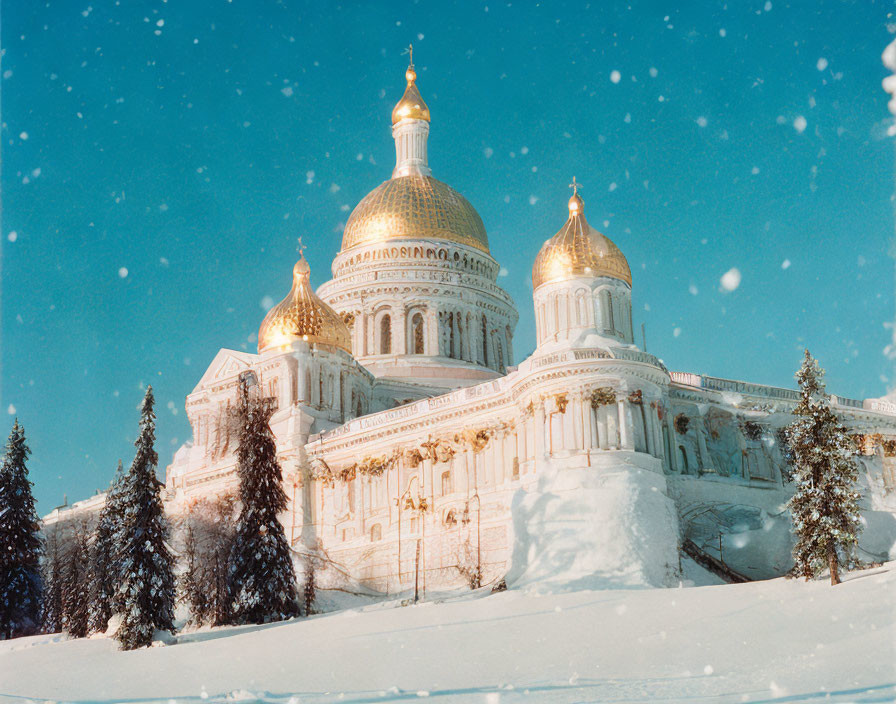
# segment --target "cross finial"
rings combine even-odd
[[[306,245],[303,244],[302,237],[300,236],[297,240],[297,250],[300,254],[300,258],[304,258],[304,250],[306,249]]]
[[[410,42],[407,49],[407,53],[409,54],[409,64],[412,68],[413,66],[413,46]]]
[[[581,186],[577,181],[575,176],[574,176],[571,183],[570,182],[569,187],[573,189],[574,193],[574,195],[577,195],[578,188],[582,187]]]

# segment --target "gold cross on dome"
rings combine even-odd
[[[406,52],[402,52],[409,54],[409,65],[413,67],[413,47],[412,43],[408,45]]]
[[[571,183],[570,183],[568,187],[572,188],[574,192],[574,195],[577,195],[578,188],[580,188],[581,184],[576,181],[576,177],[574,176]]]
[[[306,245],[303,244],[302,237],[300,236],[297,240],[297,250],[300,254],[301,257],[304,257],[304,250],[306,249]]]

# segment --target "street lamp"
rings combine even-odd
[[[477,503],[477,513],[476,528],[477,542],[476,546],[477,558],[476,568],[471,585],[474,590],[481,586],[482,575],[481,562],[481,501],[477,490],[471,498],[466,502],[462,519],[462,524],[467,525],[470,521],[470,503],[474,498]]]

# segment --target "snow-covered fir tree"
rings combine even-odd
[[[248,385],[244,379],[239,388],[238,418],[240,422],[237,447],[240,511],[230,563],[231,621],[235,623],[262,623],[286,619],[299,614],[296,579],[290,548],[278,515],[287,507],[287,498],[282,486],[282,471],[277,459],[275,441],[269,426],[273,405],[269,399],[250,397]]]
[[[119,527],[123,524],[121,506],[121,499],[124,477],[122,464],[119,460],[115,476],[108,492],[94,532],[90,564],[90,585],[89,628],[90,632],[105,632],[112,614],[112,605],[119,574],[119,544],[116,539],[120,534]]]
[[[154,448],[155,432],[154,398],[151,385],[147,390],[141,409],[140,434],[135,444],[137,453],[123,484],[121,503],[123,518],[120,548],[120,583],[117,587],[114,610],[122,615],[122,621],[115,634],[123,650],[151,645],[156,630],[174,632],[173,615],[175,599],[175,582],[173,572],[173,557],[166,543],[169,529],[160,494],[160,483],[156,476],[158,457]]]
[[[43,586],[43,593],[41,619],[43,631],[47,633],[57,633],[61,631],[64,608],[62,594],[62,586],[64,575],[64,556],[66,548],[61,523],[49,527],[46,531],[44,558],[42,564]]]
[[[796,574],[810,579],[826,567],[830,570],[831,584],[838,584],[840,566],[851,564],[860,526],[859,493],[856,488],[857,472],[854,447],[845,429],[831,409],[823,381],[824,372],[806,349],[804,360],[796,376],[800,389],[800,400],[794,411],[796,419],[787,429],[788,443],[793,456],[793,479],[796,491],[789,503],[796,539],[793,553]]]
[[[71,636],[78,638],[88,635],[90,592],[90,573],[89,530],[86,523],[72,525],[72,531],[65,557],[65,568],[62,583],[62,598],[63,608],[62,629]]]
[[[24,430],[16,419],[5,448],[5,455],[0,468],[0,638],[8,638],[38,632],[41,622],[41,567],[42,541],[40,535],[40,526],[31,489],[26,463],[31,451],[26,443]]]

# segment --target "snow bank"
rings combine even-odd
[[[670,586],[678,583],[678,529],[674,504],[666,495],[665,479],[659,473],[617,459],[613,464],[580,469],[558,468],[547,469],[529,491],[519,490],[513,501],[514,546],[507,586],[545,592],[620,587]]]
[[[628,702],[760,703],[777,698],[791,702],[885,702],[896,698],[896,567],[846,574],[843,585],[786,580],[684,589],[624,589],[539,595],[513,590],[483,598],[476,594],[415,607],[391,608],[380,605],[276,624],[220,628],[178,636],[178,644],[122,653],[109,637],[61,641],[57,635],[0,641],[0,702],[139,702],[143,704],[213,704],[250,700],[267,704],[323,704],[416,701],[426,696],[440,704],[544,702],[566,704],[585,701]],[[698,581],[710,578],[683,559],[685,571]]]

